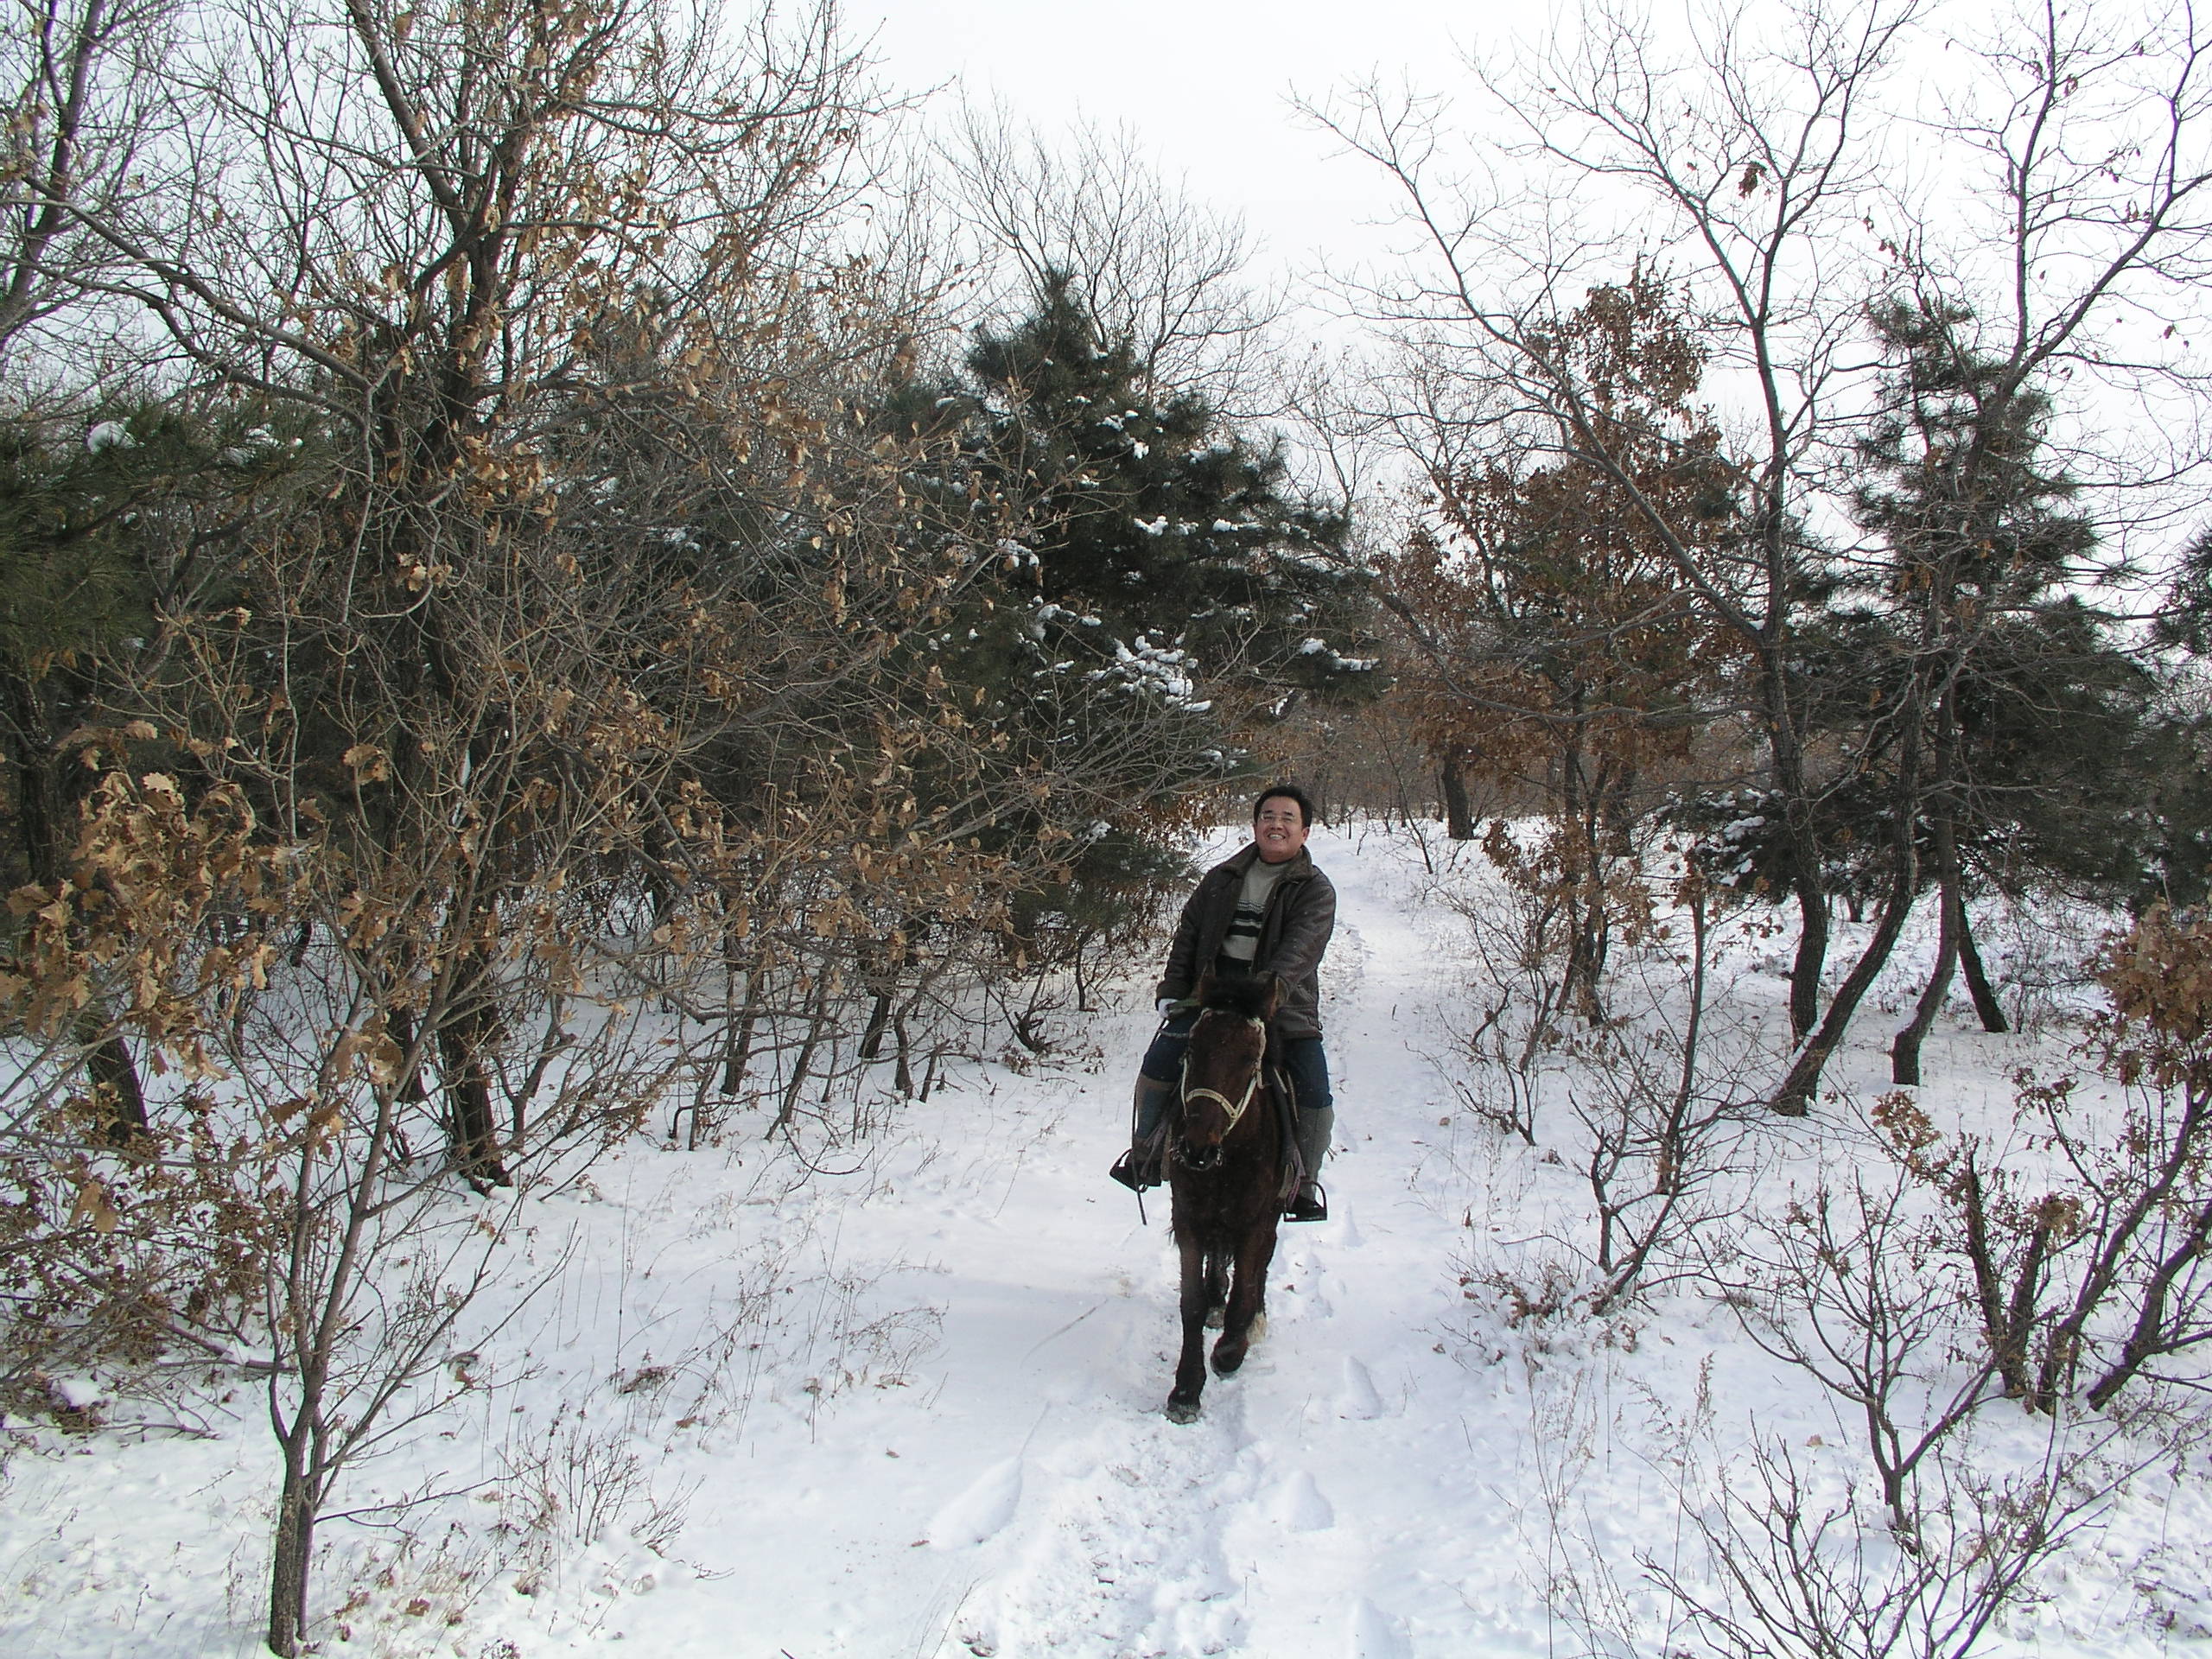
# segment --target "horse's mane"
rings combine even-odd
[[[1234,1013],[1250,1019],[1265,1020],[1272,1015],[1277,995],[1277,982],[1274,974],[1250,976],[1220,976],[1211,978],[1200,989],[1200,1001],[1205,1008]]]

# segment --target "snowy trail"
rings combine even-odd
[[[1010,1414],[1025,1382],[1038,1407],[1018,1449],[990,1459],[931,1522],[931,1544],[971,1558],[972,1580],[936,1653],[1334,1655],[1382,1659],[1413,1654],[1412,1629],[1440,1618],[1465,1630],[1464,1493],[1476,1443],[1461,1420],[1468,1377],[1437,1350],[1456,1229],[1411,1192],[1408,1146],[1440,1116],[1408,1052],[1427,1037],[1435,947],[1405,907],[1389,861],[1331,860],[1332,839],[1316,835],[1316,859],[1338,878],[1341,920],[1324,973],[1325,1014],[1340,1109],[1329,1223],[1283,1229],[1269,1287],[1269,1330],[1238,1376],[1211,1380],[1200,1422],[1177,1428],[1159,1414],[1173,1369],[1175,1287],[1162,1192],[1148,1231],[1128,1225],[1128,1202],[1091,1191],[1124,1123],[1119,1096],[1149,1027],[1131,1021],[1067,1127],[1059,1157],[1026,1178],[1066,1188],[1069,1236],[1037,1247],[1090,1281],[1077,1313],[1024,1352],[1015,1376],[998,1379]],[[945,1330],[949,1351],[998,1346],[957,1294]],[[1017,1206],[1034,1215],[1061,1208],[1033,1198]]]
[[[1528,1405],[1497,1375],[1471,1373],[1446,1352],[1459,1305],[1450,1269],[1465,1240],[1459,1209],[1423,1198],[1418,1172],[1465,1130],[1427,1062],[1446,961],[1413,898],[1420,861],[1406,846],[1316,832],[1312,846],[1340,888],[1339,922],[1322,979],[1338,1113],[1328,1224],[1283,1227],[1268,1288],[1269,1329],[1236,1377],[1210,1379],[1201,1420],[1177,1427],[1162,1416],[1177,1341],[1175,1268],[1164,1192],[1151,1196],[1149,1227],[1104,1173],[1126,1132],[1128,1083],[1153,1025],[1139,1012],[1099,1018],[1097,1069],[1086,1076],[997,1079],[986,1099],[968,1098],[939,1148],[842,1217],[853,1257],[907,1266],[943,1318],[942,1340],[915,1389],[848,1395],[826,1409],[802,1449],[758,1412],[726,1471],[699,1495],[681,1554],[728,1578],[688,1580],[621,1607],[619,1629],[666,1649],[709,1640],[742,1609],[747,1656],[1128,1659],[1220,1654],[1261,1659],[1383,1659],[1545,1652],[1508,1511],[1529,1436]]]

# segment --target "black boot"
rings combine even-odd
[[[1318,1178],[1330,1147],[1333,1126],[1333,1109],[1325,1109],[1298,1111],[1296,1127],[1297,1144],[1305,1173],[1297,1193],[1285,1211],[1284,1218],[1294,1223],[1325,1221],[1329,1215],[1325,1192]]]
[[[1138,1075],[1133,1104],[1132,1146],[1116,1160],[1109,1173],[1111,1179],[1138,1193],[1163,1184],[1165,1104],[1172,1083]]]

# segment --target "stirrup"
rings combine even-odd
[[[1325,1190],[1317,1181],[1303,1185],[1284,1212],[1284,1220],[1294,1223],[1324,1222],[1330,1218]]]
[[[1147,1151],[1131,1147],[1123,1151],[1109,1171],[1109,1178],[1140,1194],[1147,1190],[1161,1185],[1156,1160]]]

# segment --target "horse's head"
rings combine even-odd
[[[1274,976],[1217,978],[1210,974],[1200,981],[1195,995],[1202,1007],[1192,1031],[1183,1067],[1177,1159],[1193,1170],[1207,1170],[1219,1166],[1223,1146],[1259,1094],[1267,1041],[1266,1027],[1280,1000],[1280,986]]]

